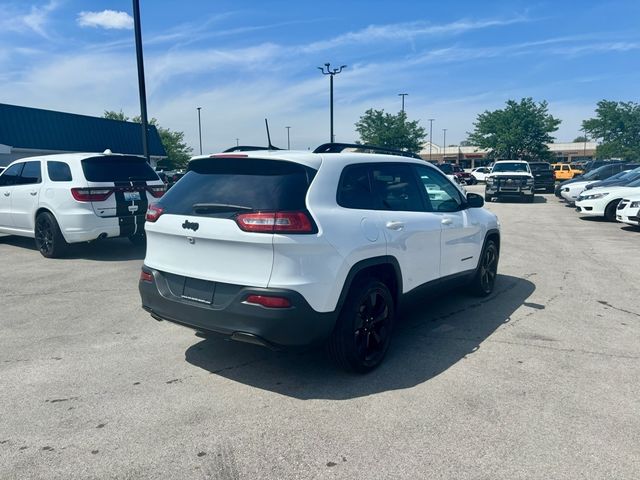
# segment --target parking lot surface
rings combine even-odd
[[[502,221],[501,259],[495,293],[483,300],[455,292],[407,306],[384,365],[367,376],[348,375],[334,368],[319,350],[284,353],[218,339],[202,339],[186,328],[152,320],[140,307],[137,283],[144,250],[119,240],[75,247],[68,259],[46,260],[34,249],[32,239],[0,237],[0,479],[59,478],[171,478],[258,479],[309,478],[390,479],[398,478],[515,479],[640,478],[640,231],[614,223],[583,219],[551,195],[537,195],[535,204],[499,202],[487,205]],[[481,194],[483,186],[468,188]]]

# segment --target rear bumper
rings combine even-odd
[[[210,332],[230,337],[231,339],[276,348],[303,346],[321,342],[327,338],[333,329],[337,316],[337,312],[319,313],[312,309],[304,298],[297,292],[285,289],[259,288],[227,284],[216,284],[212,303],[204,303],[185,298],[177,291],[175,282],[171,283],[166,273],[144,266],[142,270],[153,275],[153,282],[140,280],[139,287],[143,308],[158,320],[165,320],[204,332]],[[268,308],[244,302],[249,295],[270,295],[288,298],[291,304],[290,308]]]
[[[100,238],[130,236],[136,233],[144,232],[144,216],[140,215],[124,217],[101,217],[92,212],[86,212],[79,213],[75,212],[67,214],[61,214],[57,217],[63,236],[68,243],[74,243],[92,241]]]

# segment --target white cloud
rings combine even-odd
[[[78,15],[77,22],[81,27],[87,27],[111,29],[133,29],[133,18],[128,13],[121,11],[105,10],[100,12],[82,12]]]
[[[50,36],[45,27],[48,23],[50,14],[59,7],[59,0],[51,0],[42,6],[32,5],[28,14],[10,5],[0,6],[0,29],[18,33],[33,32],[49,40]]]

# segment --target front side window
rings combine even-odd
[[[19,163],[11,166],[6,169],[0,176],[0,187],[5,186],[9,186],[18,184],[19,182],[21,172],[24,166],[24,163]]]
[[[434,170],[426,167],[417,166],[416,169],[428,198],[428,202],[430,205],[429,211],[436,212],[450,212],[459,211],[462,207],[464,203],[462,196],[459,191],[445,176]]]
[[[19,184],[25,185],[32,184],[37,184],[41,182],[41,163],[38,161],[34,161],[30,162],[26,162],[20,176]]]

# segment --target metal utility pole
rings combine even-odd
[[[200,154],[201,156],[203,151],[202,148],[202,144],[201,125],[201,108],[203,107],[197,107],[198,117],[199,140],[199,146]]]
[[[143,153],[149,164],[150,162],[150,157],[148,147],[148,123],[146,97],[146,93],[143,56],[141,30],[140,15],[139,0],[133,0],[134,28],[137,61],[138,77],[139,91],[141,111],[142,137]]]
[[[444,139],[443,140],[443,154],[442,161],[444,162],[446,154],[446,134],[447,130],[445,127],[443,130]]]
[[[335,139],[334,131],[333,98],[333,77],[338,74],[342,72],[343,69],[347,67],[347,65],[343,65],[338,68],[330,69],[330,63],[325,63],[323,67],[316,67],[325,75],[330,75],[330,142],[333,143]]]
[[[287,149],[290,150],[290,126],[286,126],[285,128],[287,129]]]
[[[432,150],[433,140],[432,131],[433,121],[436,120],[432,118],[428,119],[428,120],[430,124],[429,131],[429,162],[433,161],[432,160]]]
[[[407,93],[400,93],[397,95],[402,97],[402,103],[401,112],[404,112],[405,110],[405,96],[409,96],[408,95]]]
[[[236,146],[239,146],[239,138],[236,138]]]

